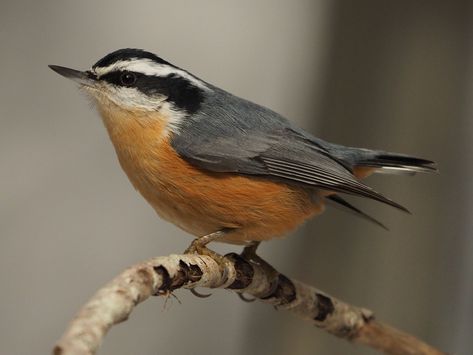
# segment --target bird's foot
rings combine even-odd
[[[207,298],[211,296],[212,294],[210,293],[206,294],[200,293],[193,288],[191,288],[190,291],[193,295],[199,298]]]
[[[208,256],[215,260],[219,266],[221,270],[226,270],[226,261],[223,256],[206,247],[209,243],[223,237],[227,233],[222,230],[194,239],[190,245],[185,251],[184,254],[194,254]],[[210,294],[202,294],[198,292],[194,289],[190,289],[191,293],[200,298],[206,298],[212,295]],[[226,279],[226,273],[222,276]]]
[[[207,244],[218,239],[222,238],[226,233],[226,232],[222,230],[203,236],[197,238],[192,241],[189,247],[185,250],[184,254],[192,254],[205,255],[210,257],[216,260],[217,262],[222,260],[223,257],[219,254],[207,248]]]

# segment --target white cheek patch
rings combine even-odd
[[[137,89],[130,87],[120,87],[109,84],[104,85],[103,93],[109,100],[113,102],[117,105],[123,108],[128,110],[139,109],[151,111],[156,111],[161,105],[165,101],[166,97],[161,95],[157,95],[150,96],[146,95]]]
[[[176,110],[172,104],[166,101],[161,106],[160,112],[163,116],[167,118],[166,135],[170,133],[178,134],[180,129],[180,125],[186,116],[186,114],[180,110]]]
[[[85,91],[94,98],[99,106],[106,107],[111,103],[123,110],[131,112],[139,110],[159,113],[166,121],[166,129],[163,136],[166,136],[170,133],[178,133],[181,122],[186,117],[186,113],[175,108],[173,104],[167,101],[165,96],[159,95],[155,95],[151,97],[144,94],[135,88],[119,87],[109,84],[102,83],[101,88],[96,88],[86,89]],[[153,117],[152,113],[149,117]]]
[[[85,92],[95,99],[98,104],[102,106],[107,106],[111,104],[127,111],[141,110],[142,111],[160,111],[162,106],[166,103],[166,96],[158,95],[149,96],[144,94],[135,88],[114,86],[114,85],[108,83],[102,82],[93,87],[81,87]]]
[[[124,61],[118,61],[107,67],[99,67],[91,69],[99,78],[108,73],[119,70],[130,71],[145,74],[143,75],[165,77],[174,74],[190,81],[194,85],[205,90],[210,90],[205,83],[183,70],[164,64],[157,63],[150,59],[141,59],[134,58]]]

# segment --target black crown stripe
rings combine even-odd
[[[149,59],[159,64],[165,64],[170,66],[175,67],[175,66],[154,54],[150,52],[145,51],[141,49],[126,48],[124,49],[120,49],[108,54],[93,65],[93,69],[100,67],[107,67],[115,63],[120,61],[124,61],[134,59]]]

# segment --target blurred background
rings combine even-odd
[[[415,335],[450,353],[473,354],[473,169],[472,158],[473,120],[473,14],[471,0],[394,1],[344,0],[254,1],[99,1],[7,0],[0,3],[0,269],[0,354],[47,354],[77,310],[97,289],[129,265],[153,256],[183,251],[191,239],[176,227],[160,220],[130,184],[120,168],[101,121],[72,83],[49,70],[46,64],[59,64],[84,70],[109,51],[124,47],[144,48],[233,93],[272,108],[318,136],[342,144],[402,152],[437,160],[442,174],[436,176],[375,176],[368,183],[413,210],[412,217],[370,201],[355,201],[390,227],[389,232],[332,208],[285,239],[263,244],[259,253],[287,275],[305,281],[345,301],[374,310],[378,318]],[[230,292],[216,290],[211,298],[197,299],[185,291],[177,291],[175,299],[152,298],[137,308],[128,321],[112,329],[99,354],[376,354],[370,350],[348,344],[289,315],[258,303],[245,304]],[[216,246],[223,253],[239,248]]]

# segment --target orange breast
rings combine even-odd
[[[169,137],[164,130],[167,121],[162,117],[145,117],[138,121],[135,116],[121,117],[120,126],[110,124],[110,117],[102,113],[122,167],[135,187],[153,207],[160,216],[196,236],[202,236],[224,228],[235,228],[236,230],[228,235],[227,242],[242,243],[253,240],[265,240],[280,236],[295,228],[306,219],[323,211],[323,200],[314,191],[268,180],[263,178],[249,177],[226,173],[213,173],[199,169],[182,159],[169,144]]]

